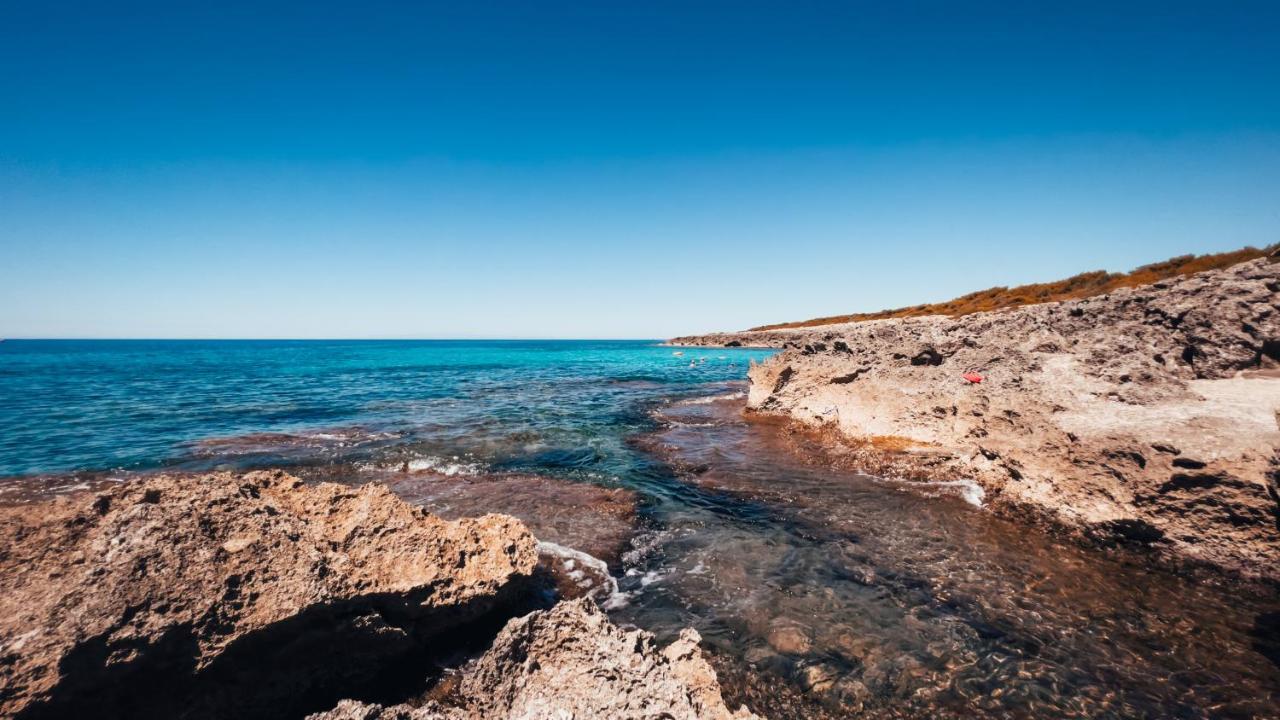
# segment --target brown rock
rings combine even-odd
[[[838,676],[831,668],[825,665],[811,665],[804,669],[801,679],[803,687],[810,692],[823,693],[830,691]]]
[[[771,628],[767,637],[768,643],[776,650],[781,653],[793,655],[802,655],[809,652],[812,645],[810,637],[802,628],[795,624],[786,622],[777,622]]]
[[[26,717],[63,717],[73,715],[152,717],[235,715],[285,714],[351,683],[368,681],[386,659],[421,651],[433,637],[494,607],[536,566],[536,542],[520,522],[501,515],[448,523],[400,500],[384,487],[308,486],[280,471],[242,475],[160,476],[123,484],[96,496],[80,495],[0,511],[0,715]]]
[[[444,708],[433,704],[418,709],[405,705],[385,707],[345,701],[332,711],[311,716],[308,720],[430,720],[462,718],[473,720],[584,718],[698,720],[749,720],[757,717],[744,708],[731,712],[724,704],[715,672],[699,652],[697,632],[686,630],[664,650],[657,647],[651,634],[638,630],[624,630],[613,625],[594,604],[584,599],[560,604],[548,611],[539,611],[510,621],[490,650],[464,670],[457,707]]]

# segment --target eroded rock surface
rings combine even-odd
[[[298,710],[348,686],[370,682],[390,658],[417,656],[438,635],[497,607],[536,566],[536,541],[518,520],[497,514],[450,523],[402,501],[382,486],[305,485],[281,471],[241,475],[159,476],[122,484],[106,492],[63,497],[41,504],[0,508],[0,715],[24,717],[163,717],[254,716]]]
[[[1092,298],[954,318],[934,317],[879,321],[770,332],[725,334],[672,340],[677,344],[773,346],[785,350],[750,371],[749,408],[821,429],[831,435],[836,459],[881,474],[927,479],[972,478],[985,490],[987,504],[1001,511],[1047,521],[1101,541],[1145,544],[1166,554],[1262,577],[1280,576],[1280,264],[1266,259]],[[963,378],[971,372],[982,379],[977,384]]]
[[[688,629],[666,648],[658,648],[652,635],[641,630],[624,630],[613,625],[593,603],[583,598],[512,620],[499,635],[490,650],[465,669],[453,699],[445,704],[431,702],[417,708],[407,705],[384,706],[347,700],[328,712],[312,715],[309,720],[494,720],[507,719],[546,720],[602,718],[692,720],[749,720],[757,717],[744,708],[732,712],[724,705],[715,672],[698,650],[698,633]]]
[[[529,583],[538,563],[539,544],[519,520],[502,514],[449,521],[404,501],[383,485],[307,484],[281,471],[242,474],[147,476],[106,489],[0,508],[0,714],[5,717],[194,718],[239,717],[288,718],[331,707],[330,718],[751,718],[725,709],[714,672],[699,653],[692,630],[661,651],[646,632],[616,628],[588,598],[512,619],[479,659],[465,665],[455,684],[436,684],[441,700],[395,706],[405,698],[420,697],[440,671],[486,648],[503,621],[546,599],[544,590]],[[385,698],[389,706],[355,700],[337,701],[342,697]]]

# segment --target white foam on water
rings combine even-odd
[[[631,539],[632,549],[623,553],[622,558],[624,566],[629,566],[633,569],[628,571],[628,575],[634,575],[633,568],[645,562],[646,558],[675,537],[677,532],[669,529],[646,531],[639,533]]]
[[[962,492],[962,498],[976,507],[982,508],[984,504],[985,494],[984,489],[974,481],[970,480],[960,481],[964,488]]]
[[[644,588],[662,580],[672,572],[670,571],[650,570],[641,575],[639,579],[640,588]]]
[[[586,594],[599,602],[602,609],[609,610],[625,607],[629,602],[629,596],[621,592],[617,581],[610,572],[605,562],[587,553],[571,548],[547,541],[538,541],[538,553],[559,558],[569,572],[570,579],[577,580],[584,575],[583,571],[573,569],[578,565],[591,570],[603,579],[603,583]],[[598,597],[604,593],[604,598]]]
[[[457,456],[446,458],[435,456],[427,456],[407,461],[406,466],[409,471],[428,471],[448,476],[467,475],[477,475],[483,472],[483,467],[479,464],[463,461]]]
[[[977,508],[984,508],[985,491],[979,484],[970,479],[962,479],[950,481],[918,481],[895,478],[882,478],[883,481],[894,483],[913,490],[925,489],[927,495],[951,494],[958,496],[967,503]],[[927,489],[937,489],[938,493],[928,493]]]
[[[962,479],[953,481],[941,481],[929,482],[924,484],[935,487],[954,490],[966,502],[975,507],[980,508],[984,507],[985,492],[983,488],[974,481],[969,479]]]

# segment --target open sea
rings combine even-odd
[[[1157,571],[1126,551],[1085,549],[993,516],[962,477],[948,483],[908,483],[823,468],[774,425],[743,416],[748,364],[771,354],[764,350],[666,347],[647,341],[8,341],[0,342],[0,502],[19,503],[154,472],[285,467],[308,479],[386,483],[408,500],[439,508],[486,510],[485,498],[551,532],[566,546],[592,528],[569,528],[581,507],[625,501],[629,510],[612,512],[623,528],[598,547],[555,547],[579,565],[603,568],[602,600],[616,622],[647,628],[666,641],[685,626],[699,629],[732,704],[743,702],[771,717],[1139,718],[1280,717],[1280,597],[1275,589]]]
[[[316,434],[333,429],[349,435],[343,445],[326,448],[330,457],[403,457],[424,464],[457,456],[484,467],[541,469],[550,467],[624,475],[635,460],[622,441],[644,421],[643,405],[664,398],[703,392],[726,382],[744,380],[748,361],[768,355],[754,350],[691,351],[680,357],[653,341],[299,341],[7,340],[0,343],[0,476],[87,470],[111,471],[182,467],[274,465],[316,461],[317,457],[210,458],[200,442],[260,433]]]

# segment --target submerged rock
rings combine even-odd
[[[767,637],[768,644],[781,653],[792,655],[804,655],[810,651],[812,643],[808,633],[797,624],[783,621],[774,623],[769,630]]]
[[[659,648],[649,632],[616,628],[592,602],[580,599],[510,621],[498,636],[490,650],[465,669],[454,699],[447,707],[433,701],[417,708],[409,705],[384,706],[347,700],[328,712],[312,715],[308,720],[471,720],[593,718],[691,720],[749,720],[757,717],[744,708],[731,712],[722,700],[716,674],[698,649],[699,637],[694,630],[686,630],[666,648]]]
[[[954,317],[932,316],[681,339],[686,344],[737,342],[785,349],[750,371],[749,407],[756,412],[790,419],[827,436],[830,461],[885,476],[932,480],[972,479],[982,486],[981,502],[1003,513],[1052,524],[1093,541],[1145,546],[1168,558],[1209,564],[1250,576],[1280,579],[1280,265],[1262,259],[1090,298]]]
[[[378,478],[401,497],[445,518],[458,518],[496,512],[518,517],[542,541],[573,548],[609,562],[616,562],[635,530],[636,493],[620,488],[605,488],[588,483],[531,474],[487,474],[449,476],[436,473],[386,473]]]

